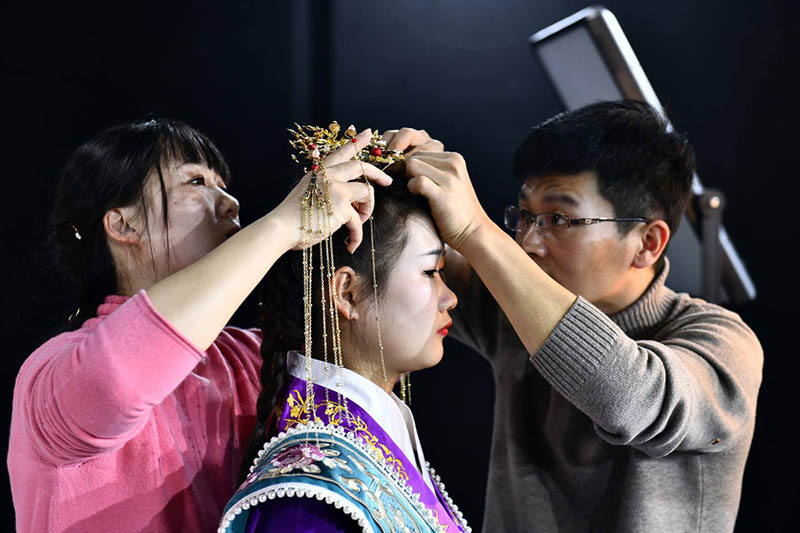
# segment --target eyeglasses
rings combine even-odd
[[[584,226],[604,222],[639,222],[647,223],[651,220],[639,217],[632,217],[610,218],[606,217],[594,218],[570,218],[560,213],[555,212],[535,214],[515,206],[506,206],[504,214],[504,224],[510,231],[525,233],[532,225],[544,236],[557,236],[573,226]]]

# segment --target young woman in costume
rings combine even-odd
[[[121,125],[102,132],[74,152],[63,169],[52,214],[53,242],[62,264],[78,283],[78,310],[71,318],[71,330],[52,338],[36,350],[21,367],[15,387],[8,461],[18,531],[213,531],[225,503],[235,489],[245,443],[254,426],[260,367],[260,332],[224,326],[279,256],[303,243],[299,204],[310,179],[307,175],[277,208],[240,230],[237,201],[226,190],[230,174],[221,154],[207,137],[183,123],[166,119]],[[344,225],[352,252],[362,239],[361,224],[372,210],[371,188],[362,182],[349,182],[362,175],[383,186],[392,180],[374,166],[350,160],[371,140],[367,130],[325,159],[333,212],[331,229]]]
[[[306,271],[296,253],[284,255],[266,277],[261,295],[263,304],[262,391],[258,399],[258,423],[248,446],[250,459],[242,470],[246,480],[225,508],[219,532],[242,532],[470,531],[434,472],[428,468],[410,409],[391,391],[403,375],[438,364],[443,354],[442,342],[451,323],[448,313],[458,302],[442,278],[444,247],[432,221],[427,201],[408,192],[404,180],[396,180],[393,186],[375,189],[373,254],[368,230],[366,242],[351,255],[345,248],[345,235],[339,232],[331,238],[335,271],[332,276],[333,295],[339,323],[342,368],[335,365],[335,322],[327,311],[319,270],[319,253]],[[312,272],[312,360],[301,353],[307,345],[304,328],[310,319],[303,301],[306,276]],[[313,382],[313,396],[309,395],[308,378]]]

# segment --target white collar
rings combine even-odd
[[[341,368],[337,384],[336,368],[331,363],[327,373],[324,369],[325,362],[311,358],[312,382],[342,394],[362,407],[380,426],[398,446],[420,472],[426,483],[434,489],[427,468],[420,466],[425,464],[425,460],[412,412],[394,393],[389,394],[367,378],[346,368]],[[287,367],[290,374],[299,379],[306,380],[305,355],[295,351],[288,351],[287,356]],[[420,464],[415,464],[415,450]]]

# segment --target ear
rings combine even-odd
[[[357,306],[358,301],[356,297],[359,285],[355,271],[350,266],[344,266],[339,268],[334,272],[332,281],[335,291],[336,307],[341,316],[348,320],[357,320],[359,317],[359,312]]]
[[[108,237],[112,242],[123,245],[138,245],[143,244],[143,237],[140,230],[134,222],[137,212],[135,206],[128,206],[109,209],[104,215],[102,220],[105,232]]]
[[[634,258],[632,266],[639,268],[646,268],[655,264],[663,253],[670,238],[670,232],[669,227],[665,221],[659,219],[651,222],[646,225],[640,235],[639,247]]]

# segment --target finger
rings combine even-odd
[[[423,162],[440,171],[446,174],[454,174],[458,175],[466,171],[466,162],[461,154],[454,152],[420,152],[412,156],[412,159]]]
[[[371,164],[355,160],[350,160],[326,169],[326,175],[330,180],[340,182],[348,182],[359,178],[363,175],[370,181],[383,186],[387,186],[391,184],[393,180],[389,175]]]
[[[363,232],[362,221],[358,213],[355,209],[349,208],[349,217],[344,224],[349,229],[349,236],[346,248],[352,254],[358,247],[361,243],[363,238]]]
[[[432,151],[421,150],[413,155],[412,157],[423,160],[435,165],[450,160],[456,161],[463,160],[463,156],[457,152],[453,152],[433,150]]]
[[[438,186],[442,187],[447,185],[451,179],[449,175],[432,165],[427,161],[417,157],[413,157],[406,161],[406,174],[409,180],[419,176],[424,176]]]
[[[372,187],[366,183],[359,181],[345,183],[340,185],[342,191],[341,195],[342,199],[347,201],[347,203],[351,205],[356,203],[360,204],[368,204],[371,200],[371,195]]]
[[[357,155],[360,150],[369,144],[372,136],[371,129],[367,128],[357,135],[350,141],[323,159],[323,165],[328,168],[352,159]]]
[[[387,142],[387,148],[396,134],[400,131],[396,129],[392,129],[394,130],[387,130],[382,133],[383,140]]]
[[[408,190],[414,194],[420,195],[431,201],[435,201],[442,192],[442,189],[432,180],[428,176],[420,175],[409,180],[408,185]]]
[[[358,212],[362,223],[366,221],[371,216],[374,209],[375,202],[374,193],[374,187],[369,186],[369,196],[366,201],[362,201],[357,203],[355,207],[357,212]]]
[[[390,140],[387,140],[387,149],[394,150],[405,151],[421,145],[429,141],[430,137],[425,130],[418,130],[410,128],[402,128],[391,136]]]
[[[371,215],[374,208],[374,187],[362,182],[351,182],[343,185],[349,188],[348,195],[350,200],[350,204],[357,212],[362,222],[368,219]]]
[[[440,153],[444,152],[444,145],[441,141],[434,139],[430,139],[429,141],[413,148],[405,153],[406,157],[423,152]]]

